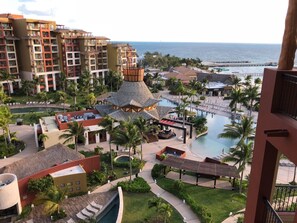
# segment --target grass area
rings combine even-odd
[[[219,223],[228,217],[230,212],[234,213],[244,208],[245,207],[246,199],[243,195],[241,195],[237,192],[232,191],[228,190],[208,188],[187,184],[185,184],[185,193],[187,194],[199,205],[206,207],[208,212],[211,213],[214,222]],[[157,180],[159,186],[168,191],[176,194],[173,188],[174,182],[173,180],[165,178],[161,178]]]
[[[155,208],[151,208],[151,210],[148,206],[148,200],[156,196],[152,193],[130,193],[124,192],[124,211],[122,223],[136,223],[145,222],[151,218],[151,217],[155,216],[156,212]],[[173,208],[173,212],[171,217],[168,222],[173,223],[182,223],[183,219],[181,215]]]
[[[13,124],[17,122],[15,121],[19,118],[23,119],[23,124],[28,125],[35,123],[39,123],[39,119],[42,117],[49,116],[53,115],[53,113],[47,112],[29,112],[31,113],[19,114],[13,114],[13,116],[10,123]]]

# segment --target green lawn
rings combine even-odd
[[[145,222],[146,219],[150,219],[150,217],[154,216],[156,212],[155,208],[148,209],[148,200],[156,196],[152,193],[130,193],[124,192],[124,211],[122,223],[138,223]],[[168,222],[173,223],[182,223],[183,219],[177,211],[173,208],[173,212],[171,217]]]
[[[206,207],[209,213],[211,213],[214,222],[219,223],[228,217],[230,212],[234,213],[244,208],[245,207],[246,199],[243,195],[238,194],[238,192],[230,191],[231,190],[216,189],[203,187],[187,184],[185,184],[185,190],[188,195],[200,205]],[[174,194],[173,184],[173,180],[165,178],[162,178],[157,180],[159,186],[168,191]]]

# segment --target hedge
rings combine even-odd
[[[118,182],[117,184],[118,188],[119,186],[122,187],[123,190],[128,192],[145,193],[149,192],[151,188],[148,184],[143,178],[139,177],[138,177],[131,181],[126,181]]]

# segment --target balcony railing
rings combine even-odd
[[[265,206],[266,209],[264,213],[263,220],[262,222],[265,223],[283,223],[283,222],[277,213],[273,208],[270,203],[266,198],[264,198],[264,202]]]
[[[275,188],[272,205],[275,211],[280,212],[295,212],[296,208],[297,200],[297,186],[291,185],[277,185]]]
[[[297,76],[289,74],[283,74],[282,77],[282,89],[278,108],[279,112],[289,116],[296,120],[297,120],[297,99],[296,101],[297,95]]]

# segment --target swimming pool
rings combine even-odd
[[[231,119],[230,118],[218,115],[207,114],[206,116],[208,129],[208,134],[205,135],[200,137],[192,142],[189,146],[192,152],[198,155],[205,157],[215,157],[220,155],[224,152],[225,153],[229,152],[230,147],[231,147],[237,143],[237,140],[228,139],[224,138],[218,138],[218,135],[223,132],[224,126],[225,124],[229,124],[231,123]]]
[[[45,108],[47,107],[24,107],[22,108],[10,108],[11,112],[11,113],[15,114],[16,113],[24,113],[37,112],[54,111],[59,112],[63,111],[63,108],[49,107]]]
[[[207,118],[208,134],[200,137],[192,142],[189,146],[193,153],[203,157],[216,157],[222,154],[224,149],[224,153],[228,153],[230,148],[237,143],[237,140],[234,140],[222,138],[218,138],[218,134],[222,133],[224,128],[224,124],[231,124],[231,119],[227,117],[219,115],[216,115],[209,113],[197,111],[197,115],[202,115]],[[177,106],[167,99],[163,99],[159,104],[161,106],[166,106],[175,107]]]
[[[116,197],[108,206],[98,217],[96,221],[98,223],[115,223],[117,219],[119,208],[119,196],[116,196]]]

